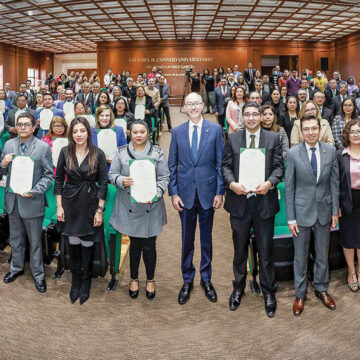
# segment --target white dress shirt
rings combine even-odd
[[[246,147],[250,149],[251,139],[250,135],[255,135],[255,139],[254,140],[255,144],[255,148],[259,148],[260,132],[261,128],[260,128],[254,133],[250,133],[246,128]]]
[[[190,119],[189,122],[189,136],[190,148],[192,145],[192,138],[194,129],[194,125],[198,126],[197,127],[198,146],[198,150],[199,148],[201,134],[201,130],[203,123],[203,118],[201,118],[200,122],[197,124],[193,123]]]

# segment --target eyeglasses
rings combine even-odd
[[[18,123],[17,122],[16,127],[20,129],[24,128],[27,129],[33,126],[32,123]]]
[[[305,109],[304,113],[314,112],[315,111],[316,113],[316,108],[307,108],[309,109]]]
[[[252,117],[256,118],[260,116],[260,113],[257,112],[253,113],[249,113],[247,112],[243,114],[243,117],[248,118]]]
[[[351,136],[360,136],[360,130],[350,130],[349,133]]]
[[[185,105],[190,108],[194,107],[198,107],[202,105],[202,102],[195,102],[191,103],[186,103]]]
[[[301,130],[305,133],[310,133],[310,132],[314,133],[318,131],[319,129],[319,127],[313,127],[309,128],[304,128]]]
[[[60,124],[58,125],[53,125],[53,128],[57,129],[61,129],[64,128],[64,125]]]
[[[353,104],[345,104],[342,106],[347,107],[353,107]]]

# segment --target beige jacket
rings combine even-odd
[[[157,88],[149,89],[149,87],[146,87],[145,90],[146,95],[150,96],[152,98],[155,109],[156,108],[157,110],[160,104],[160,92]]]

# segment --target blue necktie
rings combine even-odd
[[[198,146],[198,140],[197,125],[194,125],[193,127],[192,142],[192,146],[191,144],[193,156],[196,161],[197,156]]]
[[[317,160],[316,155],[315,153],[316,149],[317,148],[314,147],[310,148],[312,152],[311,161],[311,165],[315,178],[317,178]]]
[[[20,145],[21,149],[21,155],[24,155],[25,153],[26,148],[26,144],[25,143],[21,143]]]

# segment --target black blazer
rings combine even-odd
[[[266,195],[256,195],[256,203],[257,209],[261,218],[265,219],[273,217],[280,210],[277,191],[276,187],[283,177],[284,165],[283,161],[282,150],[278,133],[268,131],[260,130],[259,148],[266,148],[265,169],[265,181],[269,180],[274,186]],[[226,191],[224,209],[233,216],[238,217],[243,217],[247,209],[247,197],[244,195],[236,195],[229,187],[232,182],[238,182],[240,148],[246,148],[246,130],[240,130],[240,131],[230,134],[227,142],[225,146],[222,168],[222,173],[224,181],[226,185]]]
[[[261,94],[262,98],[262,105],[271,101],[270,93],[263,90],[262,90]]]
[[[145,118],[144,120],[149,124],[151,124],[151,117],[154,117],[156,112],[156,110],[153,104],[152,98],[150,96],[146,95],[145,94],[146,99],[145,104],[145,110],[149,110],[150,113],[149,114],[145,114]],[[136,98],[134,99],[132,99],[129,106],[129,109],[132,114],[135,114],[135,106]]]
[[[325,119],[329,122],[330,126],[332,126],[333,118],[334,118],[333,114],[333,110],[328,108],[324,106],[323,105],[321,115],[323,119]]]
[[[340,190],[339,205],[342,213],[350,214],[352,213],[353,205],[351,191],[350,165],[350,158],[349,154],[342,154],[343,149],[339,149],[336,154],[339,167]]]
[[[291,121],[288,111],[284,112],[282,112],[279,119],[278,124],[284,128],[290,142],[291,133],[294,123],[295,122]]]
[[[257,69],[251,68],[253,69],[246,68],[244,72],[244,78],[246,82],[249,86],[252,85],[252,84],[254,81],[256,70]],[[252,72],[252,81],[250,81],[250,72]]]
[[[326,100],[324,105],[328,108],[333,109],[335,105],[332,100],[333,100],[333,96],[334,97],[332,92],[331,89],[327,89],[329,90],[325,90],[324,92]],[[336,92],[336,96],[339,95],[339,91],[337,89]]]
[[[340,114],[341,110],[342,103],[340,94],[332,98],[334,113],[335,117],[338,114]]]

